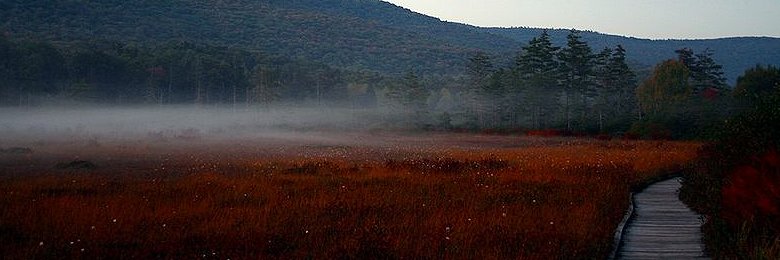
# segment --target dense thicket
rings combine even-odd
[[[636,94],[641,106],[641,111],[644,116],[640,121],[635,124],[632,130],[640,135],[661,138],[689,139],[694,138],[706,138],[712,135],[712,130],[733,114],[738,107],[733,99],[733,95],[723,76],[722,67],[712,58],[713,52],[707,49],[697,54],[692,49],[684,48],[676,51],[678,59],[664,61],[656,66],[651,74],[637,89]]]
[[[774,93],[780,88],[780,69],[771,65],[767,66],[758,65],[755,67],[747,70],[744,75],[740,76],[737,80],[737,83],[734,90],[734,94],[739,97],[749,100],[756,100],[766,96],[772,95]]]
[[[780,255],[780,190],[780,132],[780,87],[777,68],[758,66],[747,71],[740,79],[740,86],[736,101],[740,104],[741,111],[738,115],[723,122],[716,132],[714,141],[703,149],[698,164],[688,173],[680,197],[708,217],[704,229],[708,249],[717,259],[777,259]]]

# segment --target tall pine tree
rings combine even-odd
[[[603,131],[604,120],[608,113],[611,109],[614,97],[614,84],[610,72],[610,66],[613,50],[607,47],[604,48],[604,49],[594,56],[594,78],[597,96],[595,100],[594,105],[598,118],[599,132]]]
[[[626,60],[626,51],[622,45],[617,45],[612,54],[607,67],[609,78],[611,93],[613,96],[612,101],[611,112],[608,116],[612,118],[625,119],[621,121],[632,121],[632,117],[634,111],[639,114],[637,101],[636,100],[635,90],[637,86],[637,81],[635,73],[629,67]]]
[[[612,128],[619,125],[622,128],[627,127],[633,121],[635,112],[638,114],[638,107],[636,101],[636,97],[634,93],[637,85],[635,73],[631,70],[626,61],[626,51],[620,44],[614,50],[606,48],[596,55],[595,58],[597,96],[595,106],[597,114],[599,131],[604,132],[606,127]]]
[[[485,124],[488,111],[487,106],[490,100],[486,100],[486,90],[490,88],[492,78],[495,69],[490,57],[486,54],[482,52],[477,52],[471,57],[467,66],[467,87],[461,91],[460,95],[462,103],[460,114],[466,123],[483,128]]]
[[[692,49],[688,48],[683,48],[675,51],[678,55],[678,60],[683,63],[686,67],[690,68],[695,65],[695,60],[696,58]]]
[[[716,63],[712,57],[714,53],[711,49],[707,48],[702,52],[696,55],[695,65],[691,68],[693,83],[694,93],[701,93],[709,88],[712,88],[718,91],[725,91],[727,85],[722,66]]]
[[[547,31],[545,29],[540,36],[529,41],[528,46],[523,47],[516,63],[519,78],[526,89],[526,103],[531,107],[532,121],[533,128],[542,128],[547,127],[548,120],[547,119],[552,113],[551,109],[557,99],[558,89],[558,62],[556,58],[559,47],[554,47]]]
[[[705,49],[702,53],[694,54],[693,50],[689,48],[684,48],[675,51],[678,55],[678,60],[684,64],[690,71],[690,84],[693,89],[692,95],[701,95],[706,90],[711,89],[717,92],[721,92],[727,90],[727,85],[722,66],[716,63],[713,57],[713,52],[709,49]]]
[[[567,130],[572,130],[571,118],[572,102],[576,103],[576,107],[580,115],[579,124],[581,128],[586,122],[589,109],[589,100],[595,97],[594,78],[594,64],[592,51],[588,44],[582,40],[578,32],[572,29],[567,37],[567,46],[558,52],[558,58],[560,62],[559,72],[564,94],[563,110],[567,128]]]

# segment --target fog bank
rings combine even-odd
[[[374,109],[359,109],[307,106],[246,107],[178,105],[172,106],[99,107],[91,106],[8,108],[0,108],[0,143],[15,143],[27,141],[73,140],[78,139],[121,140],[177,139],[188,140],[206,138],[301,138],[310,137],[318,132],[349,132],[379,129],[402,128],[403,124],[390,124],[391,119],[401,115]]]

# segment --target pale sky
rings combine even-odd
[[[384,0],[400,6],[447,21],[457,22],[486,27],[533,27],[590,30],[611,34],[657,39],[685,39],[714,38],[740,36],[763,36],[780,37],[780,0]]]

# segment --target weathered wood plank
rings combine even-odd
[[[643,191],[634,195],[633,219],[626,225],[621,245],[616,255],[617,259],[658,259],[662,258],[675,259],[708,259],[704,253],[704,247],[700,228],[701,224],[700,216],[691,210],[678,199],[678,191],[681,186],[679,178],[675,178],[657,183],[648,187]]]

